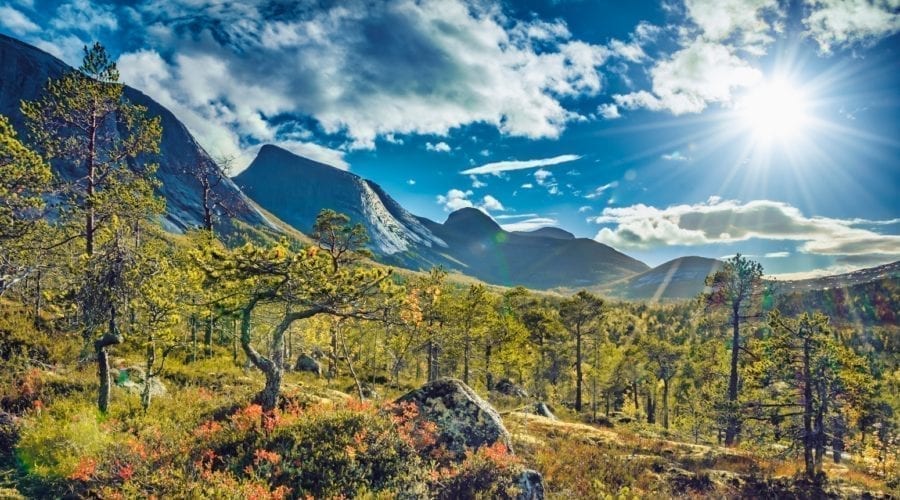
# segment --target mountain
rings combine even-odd
[[[695,297],[704,289],[705,278],[720,268],[723,263],[714,259],[692,256],[687,256],[672,260],[646,271],[609,285],[607,292],[622,298],[639,300],[679,299]]]
[[[465,208],[450,214],[443,224],[411,214],[375,183],[348,172],[304,158],[275,146],[264,146],[249,167],[233,179],[235,183],[260,206],[280,219],[302,231],[309,232],[319,211],[326,207],[349,215],[352,221],[363,224],[371,237],[370,247],[381,262],[414,269],[425,269],[438,265],[494,284],[527,286],[534,288],[575,287],[595,285],[647,270],[646,265],[593,240],[577,238],[562,230],[540,230],[524,234],[506,231],[481,210]]]
[[[575,236],[571,233],[560,228],[547,226],[549,227],[544,227],[530,231],[515,231],[515,234],[526,236],[543,237],[567,240],[575,239]]]
[[[163,131],[159,156],[155,159],[159,162],[158,176],[162,184],[159,192],[166,200],[166,213],[164,223],[169,230],[180,231],[201,225],[203,219],[200,184],[194,177],[183,173],[186,167],[199,165],[204,169],[214,169],[215,164],[186,128],[170,111],[138,90],[125,86],[124,95],[133,103],[148,107],[148,116],[160,116]],[[32,100],[38,97],[49,78],[55,78],[72,69],[60,60],[37,48],[7,36],[0,34],[0,113],[7,116],[21,137],[26,137],[24,118],[19,109],[21,100]],[[235,219],[254,226],[271,225],[261,213],[243,195],[230,179],[225,179],[214,188],[218,199],[227,200],[231,214]],[[58,173],[65,175],[69,174],[59,165],[54,165]]]

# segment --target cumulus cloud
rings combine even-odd
[[[36,24],[26,15],[20,11],[8,5],[0,6],[0,24],[10,30],[13,34],[22,35],[37,31],[41,28]]]
[[[512,232],[517,231],[532,231],[543,227],[554,226],[558,225],[558,220],[556,219],[544,217],[536,217],[525,220],[501,225],[504,230]]]
[[[118,28],[118,19],[110,6],[94,4],[88,0],[74,0],[61,4],[56,11],[56,16],[49,22],[55,29],[81,31],[93,36],[102,30],[114,30]]]
[[[730,46],[698,39],[675,53],[668,58],[658,61],[650,71],[650,77],[652,84],[652,93],[643,90],[626,94],[617,94],[613,96],[616,104],[627,109],[645,108],[652,110],[667,110],[676,115],[701,112],[711,103],[731,104],[733,93],[738,89],[754,85],[762,79],[761,71],[736,55]]]
[[[533,175],[538,185],[544,185],[551,179],[553,175],[550,171],[541,168],[535,171]]]
[[[616,119],[621,117],[618,108],[617,104],[608,103],[599,105],[597,110],[601,117],[607,120],[611,120]]]
[[[205,108],[228,107],[239,119],[220,122],[244,138],[272,128],[271,117],[311,117],[324,135],[346,139],[345,148],[375,148],[375,140],[403,134],[447,135],[452,129],[473,123],[490,124],[506,135],[533,138],[557,138],[570,121],[582,118],[566,106],[578,98],[597,94],[603,88],[599,69],[610,55],[607,47],[574,40],[563,21],[517,21],[505,15],[499,3],[456,0],[377,0],[373,2],[351,0],[327,4],[325,8],[302,4],[288,10],[267,1],[240,3],[177,1],[162,6],[145,0],[133,8],[142,15],[169,66],[176,84],[204,90],[206,100],[190,93],[174,96],[184,106],[203,116],[218,114]]]
[[[442,205],[445,212],[452,212],[463,208],[474,207],[486,212],[491,211],[504,211],[505,208],[499,200],[490,194],[484,196],[480,201],[471,199],[474,194],[472,190],[464,190],[454,188],[449,190],[445,195],[438,195],[436,198],[438,204]]]
[[[580,155],[566,154],[550,158],[529,160],[514,160],[495,162],[489,163],[462,171],[461,174],[496,174],[501,172],[528,169],[551,166],[576,161],[582,158]]]
[[[686,14],[699,28],[703,37],[711,41],[725,41],[736,37],[736,41],[742,48],[757,52],[763,51],[765,45],[771,43],[773,39],[770,33],[774,28],[767,17],[780,17],[779,0],[685,0]]]
[[[170,110],[187,126],[205,148],[213,155],[236,158],[236,169],[240,170],[250,163],[262,142],[275,144],[302,156],[346,170],[349,166],[342,151],[299,139],[310,135],[271,126],[264,120],[260,111],[240,101],[232,103],[221,102],[213,106],[206,103],[221,101],[222,94],[215,89],[222,85],[216,81],[216,74],[225,79],[228,70],[218,59],[201,56],[177,56],[174,64],[169,64],[157,51],[144,50],[121,55],[118,61],[122,81],[144,91]],[[261,85],[231,90],[245,92],[249,96],[264,96],[265,90]],[[273,113],[283,103],[277,97],[269,102],[263,111]],[[205,66],[207,73],[196,73],[191,69],[198,65]],[[254,145],[247,144],[249,138]]]
[[[426,144],[426,150],[436,152],[451,152],[451,147],[447,143],[442,141],[435,144],[428,142]]]
[[[869,254],[900,255],[900,236],[879,233],[858,227],[852,221],[822,217],[807,217],[798,209],[786,203],[768,200],[757,200],[744,203],[733,200],[721,200],[715,197],[704,203],[677,205],[662,209],[642,204],[627,207],[607,208],[598,216],[592,219],[596,223],[614,225],[601,229],[594,239],[619,248],[646,249],[670,245],[701,245],[719,243],[732,243],[751,239],[786,240],[802,242],[797,249],[801,252],[826,255],[865,255]]]
[[[805,0],[805,4],[811,10],[803,22],[807,29],[807,34],[818,43],[821,51],[827,53],[835,46],[843,46],[869,43],[883,37],[900,32],[900,4],[895,0]]]

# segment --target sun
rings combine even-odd
[[[743,125],[752,132],[757,139],[767,142],[775,140],[784,141],[795,139],[802,134],[809,124],[810,118],[808,114],[809,103],[807,98],[797,86],[786,80],[775,79],[764,82],[753,88],[736,103],[735,109]]]

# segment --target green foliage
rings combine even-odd
[[[264,420],[261,407],[254,405],[240,409],[224,423],[210,422],[201,425],[202,433],[209,437],[205,444],[211,450],[197,456],[202,476],[226,472],[238,478],[250,479],[265,484],[270,490],[287,489],[298,498],[310,495],[319,498],[356,495],[363,487],[370,492],[388,491],[409,493],[421,489],[423,476],[418,456],[387,416],[368,406],[351,404],[347,406],[315,406],[304,409],[290,408],[277,414],[273,420]]]
[[[113,441],[113,436],[104,426],[96,409],[86,404],[61,401],[25,422],[17,449],[17,455],[26,473],[45,479],[82,479],[88,472],[93,470],[100,456]]]

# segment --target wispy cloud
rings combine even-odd
[[[690,158],[686,156],[679,151],[676,150],[671,153],[661,155],[661,159],[668,161],[676,161],[680,162],[684,161],[688,161]]]
[[[512,232],[515,231],[530,231],[544,227],[557,225],[559,223],[556,219],[545,217],[537,217],[518,222],[501,225],[504,230]]]
[[[565,154],[550,158],[527,160],[512,160],[489,163],[462,171],[461,174],[492,174],[502,172],[547,167],[579,160],[583,156],[571,154]]]
[[[619,183],[618,181],[613,181],[606,184],[600,186],[595,189],[590,193],[584,196],[585,198],[590,199],[594,199],[599,197],[603,195],[607,191],[614,188],[618,187]]]

